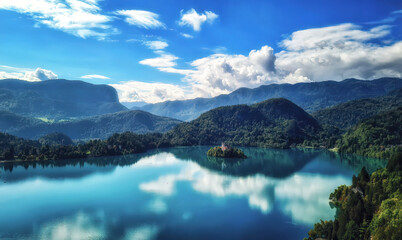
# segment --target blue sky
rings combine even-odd
[[[231,1],[151,0],[147,1],[121,0],[0,0],[0,78],[19,78],[32,81],[43,80],[56,77],[111,85],[117,89],[122,101],[158,102],[168,100],[215,96],[224,93],[228,93],[240,87],[256,87],[263,84],[276,83],[289,83],[343,79],[350,77],[365,79],[387,76],[402,77],[402,25],[402,1],[396,1],[255,1]]]

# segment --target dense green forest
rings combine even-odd
[[[402,88],[389,92],[387,95],[374,98],[371,98],[356,100],[344,103],[328,108],[320,110],[312,114],[315,119],[322,125],[331,125],[339,128],[342,132],[355,125],[361,121],[383,112],[391,110],[399,106],[402,106]]]
[[[313,140],[317,138],[318,132],[322,131],[317,121],[298,106],[286,99],[280,98],[278,99],[272,99],[253,105],[239,105],[216,108],[203,114],[198,118],[190,122],[180,124],[170,131],[164,136],[172,145],[179,145],[183,146],[196,145],[216,145],[225,142],[231,145],[252,146],[282,148],[287,148],[292,145],[301,144],[306,140]]]
[[[396,152],[402,152],[402,107],[399,107],[393,110],[379,114],[361,122],[354,127],[349,131],[343,135],[337,143],[337,147],[341,153],[354,154],[377,158],[387,158]]]
[[[139,153],[158,147],[169,146],[167,142],[165,145],[161,142],[162,134],[142,134],[142,135],[129,132],[127,132],[120,134],[114,134],[106,140],[92,140],[81,144],[73,145],[64,145],[71,140],[66,139],[67,136],[61,137],[59,134],[42,137],[39,141],[26,140],[8,134],[0,133],[0,160],[39,160],[62,159],[85,158],[89,157],[110,156]],[[57,144],[62,142],[64,144]]]
[[[335,220],[327,221],[322,221],[314,225],[314,229],[310,230],[308,240],[323,239],[333,240],[342,239],[348,240],[363,239],[384,240],[382,239],[399,240],[402,234],[402,153],[400,152],[392,155],[386,168],[373,172],[370,177],[364,167],[358,176],[354,176],[351,187],[343,185],[337,188],[334,192],[330,194],[330,200],[332,205],[337,208],[337,213]]]
[[[244,153],[244,152],[237,148],[232,147],[228,147],[228,148],[224,150],[220,147],[213,147],[207,151],[207,156],[222,158],[247,158],[247,157]]]

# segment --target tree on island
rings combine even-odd
[[[222,145],[219,147],[213,147],[207,151],[207,156],[225,158],[247,158],[247,157],[244,153],[244,152],[237,148],[226,146],[223,142]]]

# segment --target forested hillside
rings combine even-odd
[[[340,104],[326,109],[320,110],[312,114],[322,125],[331,125],[335,126],[339,128],[343,131],[358,123],[360,121],[366,119],[382,112],[388,111],[402,105],[402,88],[395,90],[384,96],[373,98],[356,100],[345,103]]]

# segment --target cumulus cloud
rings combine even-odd
[[[21,0],[17,1],[13,0],[2,0],[0,3],[0,9],[10,10],[29,15],[39,24],[45,25],[51,28],[63,31],[70,34],[83,38],[91,37],[95,37],[99,39],[104,39],[109,35],[117,32],[117,30],[108,24],[112,19],[112,17],[102,14],[98,4],[99,0],[71,0],[67,1],[59,0]]]
[[[277,54],[276,68],[279,69],[288,76],[291,74],[300,76],[313,81],[334,80],[340,80],[353,77],[354,78],[369,79],[387,76],[392,77],[402,77],[402,40],[388,45],[376,44],[374,40],[380,39],[388,35],[390,32],[389,26],[380,26],[367,30],[362,30],[359,26],[351,24],[343,24],[341,25],[317,29],[311,29],[295,32],[281,43],[285,50]]]
[[[159,83],[148,83],[137,81],[128,81],[115,84],[109,84],[113,87],[118,91],[120,101],[125,102],[144,102],[153,103],[171,100],[184,99],[189,93],[189,88],[173,84]]]
[[[194,31],[200,31],[201,29],[202,24],[207,23],[213,23],[218,17],[218,15],[211,11],[203,11],[205,12],[200,14],[196,12],[196,10],[192,8],[186,12],[181,11],[181,18],[179,22],[180,27],[181,26],[188,26],[192,27]]]
[[[275,54],[274,49],[268,46],[264,46],[260,49],[250,51],[248,55],[216,54],[192,61],[190,69],[176,69],[172,58],[169,64],[153,64],[161,71],[185,75],[183,79],[192,89],[190,93],[186,98],[203,97],[212,97],[222,94],[226,94],[242,87],[252,88],[271,83],[288,83],[311,82],[329,80],[342,80],[347,78],[370,79],[385,77],[402,77],[402,41],[384,43],[384,39],[389,36],[391,30],[389,26],[382,25],[365,30],[360,26],[348,23],[335,26],[302,30],[295,32],[279,43],[283,50]]]
[[[34,71],[30,71],[26,72],[24,76],[24,80],[31,81],[42,81],[46,80],[57,79],[58,77],[59,76],[49,70],[44,69],[40,68],[38,68]]]
[[[193,61],[191,64],[195,70],[186,75],[185,80],[191,84],[195,95],[204,96],[216,96],[216,95],[229,93],[241,87],[256,87],[263,84],[274,83],[278,81],[278,79],[275,73],[275,56],[271,47],[265,46],[258,50],[252,50],[247,56],[241,55],[218,54],[214,54],[210,56]]]
[[[5,66],[4,65],[0,66],[0,79],[16,79],[28,81],[41,81],[46,80],[57,79],[58,75],[49,70],[38,68],[34,70],[26,68],[18,68],[9,66]]]
[[[87,79],[110,79],[110,78],[105,76],[96,74],[91,74],[93,75],[85,75],[80,77],[80,78]]]
[[[142,28],[149,29],[166,28],[164,23],[163,23],[157,19],[159,19],[159,15],[155,13],[147,11],[141,10],[119,10],[114,13],[125,17],[125,20],[128,24],[136,26]]]

